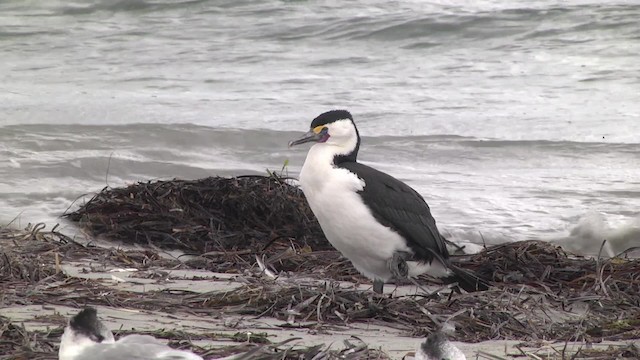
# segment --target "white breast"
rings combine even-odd
[[[300,184],[311,208],[318,220],[326,237],[333,246],[352,262],[355,268],[368,278],[386,281],[390,280],[392,276],[387,265],[387,260],[391,258],[395,251],[410,251],[405,242],[398,233],[378,223],[367,206],[363,202],[357,192],[367,185],[346,169],[335,168],[330,165],[334,156],[330,150],[330,146],[319,144],[312,147],[309,152],[300,174]]]

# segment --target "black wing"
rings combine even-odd
[[[354,173],[365,182],[365,187],[360,193],[365,203],[372,211],[377,220],[383,224],[390,227],[406,238],[417,259],[430,262],[436,255],[447,260],[448,252],[443,238],[438,231],[435,220],[432,216],[428,205],[420,194],[408,185],[389,175],[363,164],[355,162],[344,162],[337,165],[337,167],[346,169]]]

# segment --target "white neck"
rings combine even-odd
[[[326,177],[329,171],[333,170],[333,161],[336,154],[336,147],[325,143],[319,143],[313,145],[308,152],[307,156],[300,173],[300,182],[304,191],[311,190],[312,188],[319,189],[326,183]]]
[[[358,136],[353,123],[349,120],[341,120],[330,125],[329,125],[331,137],[324,143],[319,143],[314,145],[313,147],[326,146],[330,148],[334,155],[348,155],[355,149],[358,144]]]

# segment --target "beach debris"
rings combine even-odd
[[[573,255],[552,244],[532,240],[491,246],[474,255],[451,256],[453,262],[470,269],[493,282],[491,290],[470,293],[456,293],[445,288],[428,294],[419,290],[391,297],[372,297],[370,292],[359,290],[352,283],[369,283],[324,238],[300,191],[272,175],[266,177],[212,178],[195,181],[151,182],[120,189],[105,189],[71,216],[87,232],[103,239],[100,243],[73,238],[59,232],[57,226],[48,231],[43,224],[33,224],[24,229],[0,228],[0,307],[32,305],[87,305],[175,314],[190,313],[213,319],[229,314],[259,318],[269,317],[281,322],[283,328],[311,328],[319,330],[356,323],[391,326],[411,336],[424,338],[455,317],[456,331],[449,339],[471,343],[496,339],[515,340],[527,343],[562,344],[569,342],[596,344],[605,341],[631,341],[640,339],[640,260],[622,255],[610,258],[587,258]],[[29,331],[0,317],[0,354],[11,354],[11,359],[54,359],[64,323],[61,319],[51,318],[52,329],[45,332]],[[229,274],[235,281],[230,289],[202,292],[171,288],[171,281],[186,277],[171,275],[178,270],[204,269]],[[248,345],[244,334],[242,344],[221,348],[200,348],[190,340],[209,339],[206,335],[163,330],[148,333],[155,337],[177,341],[178,349],[188,349],[206,358],[219,357],[255,350],[255,330]],[[109,269],[135,270],[126,279],[138,277],[153,281],[151,274],[162,273],[159,290],[146,290],[142,293],[110,280],[75,277],[63,270],[77,263],[85,264],[82,270],[87,273]],[[254,355],[266,359],[293,359],[304,354],[330,359],[340,355],[340,349],[330,350],[325,346],[300,347],[291,343],[276,347],[265,338],[264,348]],[[633,357],[635,347],[613,347],[595,355],[586,345],[575,359]],[[197,221],[178,217],[162,217],[207,208]],[[354,354],[385,358],[384,354],[370,348]],[[167,256],[168,249],[177,248],[193,256]],[[418,277],[415,281],[424,287],[434,283],[430,278]],[[256,204],[238,208],[240,198],[249,198]],[[188,198],[183,211],[170,211]],[[278,211],[265,209],[272,202]],[[154,218],[167,222],[160,227]],[[123,241],[137,246],[122,246]],[[248,214],[244,220],[237,213]]]
[[[76,210],[63,215],[92,234],[127,243],[152,244],[157,247],[179,249],[198,254],[214,253],[220,255],[232,252],[246,260],[253,257],[252,253],[277,240],[297,239],[302,245],[308,245],[315,250],[333,249],[327,242],[300,189],[288,184],[287,179],[271,172],[269,176],[250,175],[230,178],[212,177],[196,180],[178,180],[141,182],[122,188],[105,188]]]
[[[258,255],[255,255],[256,262],[258,265],[260,269],[261,273],[272,279],[276,279],[278,277],[277,276],[271,269],[267,268],[263,259],[264,258]]]

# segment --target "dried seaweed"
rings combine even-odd
[[[50,338],[50,334],[29,332],[23,326],[19,326],[11,323],[7,317],[0,316],[0,359],[30,360],[35,359],[57,359],[57,350],[55,344],[59,343],[59,336]]]
[[[77,307],[92,305],[192,314],[213,317],[231,314],[280,319],[282,328],[322,328],[359,322],[383,325],[401,330],[412,336],[423,337],[446,321],[456,324],[454,339],[467,342],[506,339],[535,343],[546,341],[596,343],[606,340],[628,340],[640,338],[640,260],[623,258],[591,259],[567,254],[559,247],[540,241],[525,241],[492,246],[477,254],[451,257],[458,265],[472,270],[494,283],[490,290],[473,293],[457,293],[446,290],[428,294],[418,291],[412,295],[380,296],[342,284],[337,281],[367,282],[326,240],[299,190],[275,174],[266,177],[212,178],[195,181],[162,181],[136,184],[123,189],[105,189],[79,209],[67,216],[93,235],[120,242],[142,244],[141,248],[128,250],[80,243],[56,231],[45,231],[39,223],[23,231],[0,229],[0,305],[38,305],[57,304]],[[232,272],[243,285],[232,290],[203,293],[164,290],[135,293],[110,287],[99,281],[69,277],[61,271],[60,265],[72,261],[88,261],[96,265],[138,268],[150,277],[168,269],[208,269],[219,272]],[[28,358],[45,359],[54,350],[59,332],[29,334],[18,327],[4,323],[0,341],[0,353],[31,354]],[[322,346],[306,348],[268,344],[252,355],[259,359],[292,358],[349,358]],[[257,349],[256,344],[238,344],[232,349],[201,349],[190,343],[187,335],[172,332],[163,334],[176,345],[218,357],[236,350],[250,352]],[[580,349],[575,359],[633,357],[638,348],[613,347],[603,350]],[[159,253],[161,248],[180,249],[195,255],[188,259],[169,259]],[[256,255],[280,278],[276,280],[261,276],[256,268]],[[364,358],[385,358],[383,354],[362,346],[351,353]],[[425,284],[433,280],[421,276],[417,282]],[[570,358],[559,351],[556,358]]]
[[[243,176],[231,178],[211,177],[198,180],[181,180],[142,182],[123,188],[105,188],[77,210],[64,215],[95,235],[100,235],[125,242],[150,243],[159,247],[189,250],[200,254],[217,251],[224,252],[261,248],[274,239],[285,238],[305,239],[306,243],[315,250],[331,249],[311,211],[300,189],[287,183],[287,179],[273,173],[268,176]]]
[[[625,358],[632,359],[640,359],[640,348],[633,344],[629,344],[625,346],[610,346],[605,349],[581,349],[571,358],[576,360],[587,359],[593,360],[594,359],[600,359],[604,360],[613,359],[621,359]]]
[[[261,277],[243,279],[244,285],[233,290],[202,294],[185,291],[150,291],[142,294],[112,289],[96,281],[67,277],[56,270],[56,253],[63,262],[76,258],[97,259],[119,266],[131,266],[150,269],[167,267],[167,262],[151,250],[121,250],[80,245],[59,234],[58,240],[53,240],[54,234],[27,230],[19,235],[20,242],[3,239],[4,257],[10,265],[22,261],[21,265],[29,273],[55,274],[40,278],[35,286],[31,277],[25,279],[21,272],[3,271],[0,282],[4,284],[3,301],[7,303],[36,304],[56,304],[81,306],[88,304],[174,312],[186,311],[214,316],[222,312],[275,317],[289,324],[343,324],[353,322],[378,322],[405,330],[413,335],[422,336],[431,331],[447,318],[453,316],[459,328],[455,339],[471,342],[493,339],[542,340],[586,340],[590,341],[631,339],[639,337],[640,311],[638,260],[612,259],[600,261],[570,257],[560,251],[551,251],[547,243],[525,242],[500,245],[461,260],[465,265],[482,272],[488,267],[495,270],[496,274],[524,272],[523,264],[513,259],[513,253],[529,252],[536,254],[536,261],[528,264],[530,273],[534,265],[548,270],[545,276],[541,270],[535,278],[518,277],[520,282],[499,282],[489,291],[465,294],[417,294],[410,296],[381,297],[328,281],[324,285],[315,283],[304,284],[297,281],[275,281]],[[176,261],[168,264],[174,267],[186,265]],[[597,275],[596,268],[601,269],[604,279]]]

